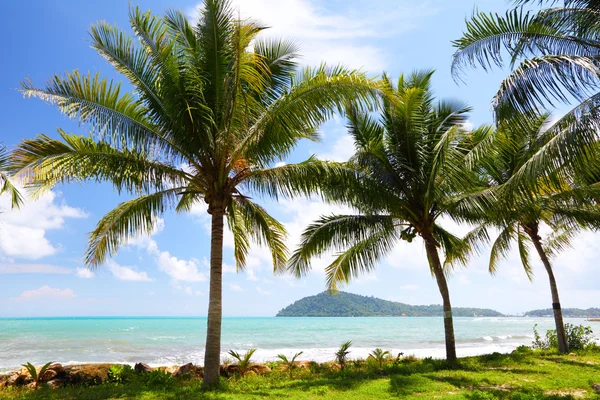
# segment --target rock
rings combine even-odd
[[[138,373],[144,373],[151,372],[152,370],[152,368],[148,365],[144,363],[136,363],[134,367],[134,370]]]
[[[226,369],[227,367],[228,366],[220,365],[219,369],[219,373],[221,377],[229,377]]]
[[[33,390],[37,388],[38,384],[37,382],[31,382],[26,385],[27,390],[28,389]]]
[[[592,384],[592,387],[595,392],[595,393],[600,394],[600,383],[595,383],[597,384]]]
[[[174,377],[177,377],[185,375],[190,375],[194,367],[192,363],[187,363],[187,364],[180,366],[173,374]]]
[[[301,368],[310,369],[310,368],[313,364],[317,364],[313,361],[296,361],[295,363],[294,361],[294,366],[298,367],[296,368]]]
[[[76,384],[81,383],[92,385],[99,384],[108,381],[108,370],[112,364],[86,364],[84,365],[74,365],[65,367],[65,371],[68,377],[68,382]]]
[[[53,363],[55,364],[51,364],[40,378],[41,383],[42,382],[47,382],[53,380],[57,378],[61,378],[65,377],[66,373],[64,368],[61,364],[57,363]]]
[[[8,377],[5,382],[6,382],[5,385],[8,386],[19,386],[25,384],[27,380],[27,377],[19,372],[12,372]]]
[[[271,368],[265,365],[259,364],[252,364],[251,366],[250,364],[249,370],[253,371],[258,375],[262,375],[266,373],[270,373],[271,372]]]
[[[177,368],[177,369],[173,374],[174,377],[187,376],[203,377],[203,371],[204,371],[203,367],[195,366],[191,363],[189,363],[182,366]]]
[[[237,374],[238,375],[240,375],[241,374],[240,369],[238,366],[239,365],[231,364],[224,367],[226,377],[231,377]]]
[[[248,371],[243,375],[248,376],[257,376],[257,374],[254,370],[250,370]]]
[[[159,367],[156,369],[167,373],[174,374],[179,368],[179,366],[172,366],[168,367]]]
[[[56,389],[61,387],[64,385],[64,381],[60,379],[54,379],[47,382],[46,383],[47,386],[52,389]]]
[[[58,374],[57,373],[55,370],[47,370],[40,378],[40,382],[47,382],[56,378]]]

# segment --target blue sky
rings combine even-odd
[[[127,315],[205,315],[207,306],[208,217],[201,204],[188,215],[166,214],[153,237],[132,241],[113,259],[91,273],[82,264],[87,237],[100,217],[124,199],[107,184],[87,183],[59,187],[35,201],[29,201],[21,211],[10,211],[5,197],[0,200],[0,316]],[[483,11],[503,11],[509,6],[505,0],[434,0],[417,2],[406,0],[379,0],[368,2],[333,0],[237,0],[242,16],[250,15],[272,27],[265,35],[296,39],[303,48],[303,64],[341,63],[377,74],[385,70],[393,76],[416,69],[436,69],[434,87],[438,96],[467,100],[474,108],[470,121],[475,125],[491,122],[490,101],[505,72],[469,71],[464,84],[457,85],[450,76],[451,40],[460,37],[466,19],[476,6]],[[0,140],[10,147],[39,133],[56,135],[56,127],[83,134],[87,131],[60,114],[55,108],[34,99],[25,99],[15,90],[27,76],[40,86],[55,73],[78,69],[122,80],[89,46],[86,33],[94,22],[102,19],[128,29],[128,1],[83,2],[72,0],[46,2],[28,1],[4,3],[0,27],[4,43],[5,58],[0,76]],[[252,251],[247,272],[234,273],[230,239],[225,239],[224,314],[228,316],[270,316],[293,301],[324,290],[323,268],[328,259],[315,261],[313,274],[303,280],[272,275],[267,252],[260,248]],[[528,282],[515,254],[502,264],[497,277],[488,276],[486,252],[464,269],[456,270],[449,283],[454,306],[488,307],[511,313],[549,307],[551,302],[545,274],[537,261],[535,283]],[[349,285],[347,291],[415,304],[440,304],[438,289],[428,271],[422,243],[400,244],[389,258],[381,262],[375,273]],[[593,268],[599,255],[594,234],[581,234],[575,248],[556,259],[555,266],[564,307],[592,307],[600,294]],[[314,200],[300,199],[278,203],[263,202],[287,226],[292,247],[303,228],[318,216],[340,210]],[[322,127],[323,140],[320,144],[302,142],[286,162],[300,161],[314,154],[330,159],[345,160],[353,149],[339,117]],[[194,18],[197,0],[139,0],[140,7],[160,13],[169,8],[179,8]],[[448,223],[458,234],[467,228]]]

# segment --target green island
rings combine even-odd
[[[587,318],[598,319],[600,316],[600,308],[578,309],[580,308],[565,308],[561,310],[564,317],[579,318]],[[529,311],[524,314],[525,316],[534,317],[545,317],[553,315],[553,309],[542,309],[540,310],[535,310]]]
[[[439,305],[412,305],[380,299],[370,296],[364,296],[346,292],[339,292],[335,294],[326,291],[316,295],[303,298],[286,307],[277,313],[276,317],[384,317],[388,316],[401,317],[438,317],[443,316],[443,307]],[[505,315],[497,311],[489,309],[455,307],[452,314],[456,317],[500,317]]]
[[[560,357],[556,351],[531,350],[523,347],[510,354],[493,354],[475,357],[461,358],[456,366],[449,366],[446,361],[429,359],[419,360],[412,357],[385,360],[380,367],[374,359],[348,361],[345,369],[341,372],[330,364],[301,363],[293,371],[293,379],[289,378],[288,371],[275,363],[270,364],[271,372],[260,375],[247,373],[242,378],[238,375],[228,380],[223,380],[220,389],[206,392],[200,379],[192,375],[176,378],[164,373],[154,372],[143,374],[132,372],[113,377],[100,385],[77,385],[56,389],[44,387],[34,391],[23,388],[11,388],[0,391],[0,399],[39,400],[43,399],[56,400],[137,399],[141,400],[184,399],[264,399],[268,398],[293,399],[465,399],[476,400],[510,399],[519,400],[598,399],[596,391],[600,391],[600,348],[595,348]]]

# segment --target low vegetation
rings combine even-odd
[[[249,349],[245,354],[241,354],[231,349],[228,354],[232,356],[233,358],[237,360],[237,366],[239,369],[239,374],[243,377],[248,371],[251,364],[251,359],[253,355],[256,351],[256,349]]]
[[[290,358],[283,354],[278,354],[277,357],[280,361],[283,367],[288,371],[290,380],[291,379],[293,379],[293,371],[296,366],[296,360],[299,356],[303,354],[302,350]]]
[[[567,323],[564,326],[568,348],[572,350],[582,350],[595,343],[595,339],[591,327],[581,325],[577,326],[572,324]],[[556,330],[548,330],[543,338],[541,336],[536,329],[537,323],[534,327],[534,337],[533,348],[544,350],[558,349],[558,339]]]
[[[458,366],[450,367],[445,361],[428,358],[421,360],[410,357],[405,357],[396,362],[395,357],[388,357],[380,369],[376,360],[368,359],[361,363],[349,362],[343,371],[332,368],[330,364],[312,364],[297,369],[292,380],[287,371],[273,368],[271,372],[262,376],[250,375],[228,379],[221,378],[221,388],[210,392],[203,390],[201,380],[193,377],[174,378],[171,374],[158,370],[140,374],[130,371],[123,375],[124,381],[110,381],[98,386],[75,385],[53,390],[44,386],[34,391],[23,388],[11,388],[0,390],[0,399],[38,400],[45,399],[53,400],[132,399],[148,400],[169,399],[257,399],[274,398],[297,399],[399,399],[467,399],[474,400],[491,399],[540,400],[563,399],[598,399],[593,385],[600,383],[600,348],[593,345],[572,355],[561,356],[554,350],[533,350],[524,346],[510,354],[494,354],[460,359]]]

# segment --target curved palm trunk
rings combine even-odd
[[[558,347],[560,353],[568,353],[569,349],[564,326],[563,319],[558,290],[556,282],[551,265],[541,243],[540,237],[537,234],[537,229],[536,231],[528,232],[543,264],[547,272],[549,278],[552,297],[554,316],[557,334]]]
[[[204,365],[204,374],[203,381],[205,385],[213,386],[219,382],[220,370],[220,366],[222,309],[222,264],[223,246],[224,216],[223,212],[213,211],[212,216],[211,239],[209,297],[209,301],[207,323],[207,330]]]
[[[434,274],[443,301],[444,319],[445,334],[446,354],[447,361],[451,363],[456,363],[457,359],[456,353],[452,311],[448,286],[441,262],[439,256],[436,242],[433,237],[424,237],[426,250],[431,268]]]

